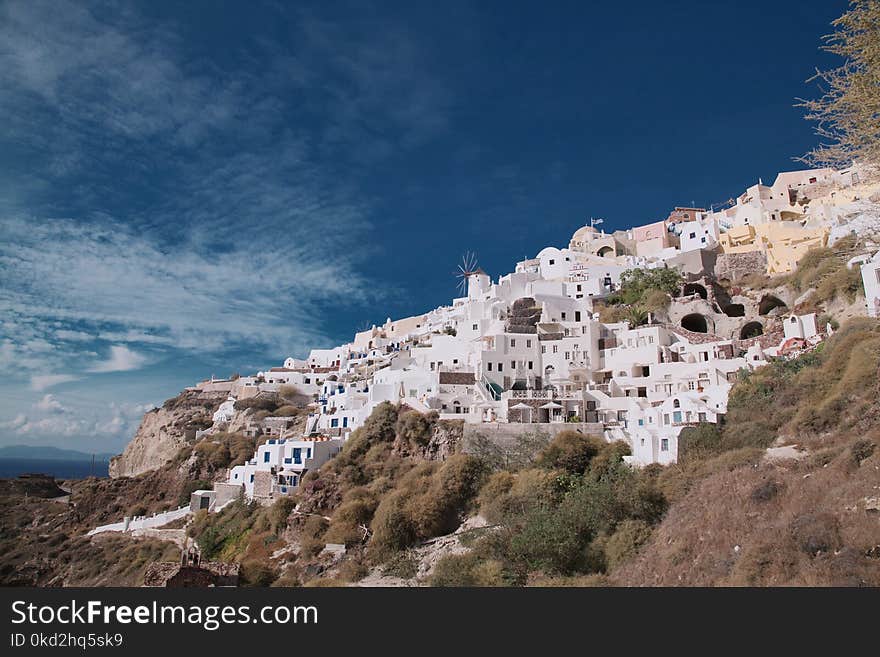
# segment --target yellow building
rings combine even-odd
[[[736,226],[719,235],[719,243],[723,253],[742,253],[760,251],[765,253],[767,260],[767,273],[771,275],[788,273],[794,270],[798,262],[810,248],[826,246],[829,232],[826,227],[807,229],[797,224],[785,222],[776,222],[763,224]]]

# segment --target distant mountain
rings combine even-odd
[[[47,446],[25,445],[13,445],[11,446],[0,447],[0,459],[30,459],[63,460],[91,461],[93,454],[79,451]],[[99,453],[94,455],[95,461],[107,461],[114,455],[110,453]]]

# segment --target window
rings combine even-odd
[[[702,413],[698,413],[698,421],[701,422],[706,422],[707,417],[706,414],[707,413],[700,412]]]
[[[476,323],[472,325],[472,330],[476,331],[477,329],[478,331],[478,323],[477,325]]]
[[[682,415],[681,411],[677,411],[673,412],[673,422],[676,423],[680,423],[682,420]]]
[[[694,239],[696,237],[696,233],[695,232],[691,232],[689,235],[690,240],[691,239]]]
[[[531,339],[527,339],[526,342],[526,346],[527,348],[531,348],[532,347],[532,343]]]
[[[254,481],[254,476],[253,472],[250,476],[250,483],[253,483]]]
[[[511,361],[511,369],[514,370],[516,369],[516,361]]]
[[[492,370],[492,362],[488,362],[487,365],[487,371],[491,372]]]
[[[558,347],[557,345],[553,345],[552,350],[553,354],[558,353]]]
[[[664,424],[669,424],[669,414],[664,414],[663,416],[663,420]]]
[[[575,311],[575,320],[576,322],[580,322],[581,320],[581,312],[579,311]]]
[[[265,453],[264,451],[264,463],[268,463],[270,459],[270,454],[267,450]]]
[[[331,420],[331,427],[333,428],[338,427],[339,422],[338,418],[335,418]]]
[[[533,361],[528,361],[528,369],[531,370],[533,369]]]
[[[503,363],[499,362],[498,365],[498,372],[502,372],[503,370]]]
[[[566,312],[562,312],[561,314],[561,318],[564,322],[566,319]]]
[[[694,390],[695,388],[695,382],[693,381],[688,381],[688,389],[690,390]]]
[[[546,353],[546,347],[547,346],[543,345],[541,347],[541,353],[544,354]]]
[[[551,266],[555,264],[555,260],[554,259],[550,259],[549,261],[549,265],[551,265]]]
[[[511,339],[510,342],[510,347],[512,347],[512,348],[516,346],[516,341],[515,339]]]
[[[673,407],[676,408],[680,408],[680,403],[679,399],[674,399],[673,402]]]
[[[638,419],[638,426],[644,426],[644,420],[642,419]]]
[[[577,291],[580,292],[582,291],[582,285],[580,284],[578,284],[576,288]]]
[[[665,452],[669,450],[668,439],[664,438],[662,439],[661,440],[661,451]]]
[[[568,360],[570,359],[570,353],[571,352],[567,351],[565,353],[565,359]]]

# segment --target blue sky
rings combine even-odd
[[[48,444],[92,451],[118,451],[130,438],[143,411],[211,373],[250,372],[349,339],[357,328],[447,304],[456,291],[452,271],[465,250],[475,251],[483,268],[495,277],[546,245],[562,245],[589,216],[604,217],[606,230],[662,219],[673,205],[721,203],[761,177],[768,181],[814,144],[812,130],[794,106],[795,98],[815,93],[805,82],[815,67],[831,63],[818,45],[846,2],[608,3],[312,3],[76,3],[3,0],[0,8],[0,444]]]

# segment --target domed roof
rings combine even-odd
[[[596,235],[598,231],[594,227],[587,225],[579,229],[574,233],[572,237],[572,241],[583,241],[592,239]]]

